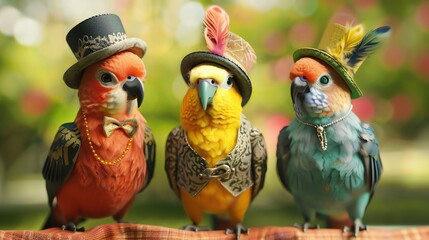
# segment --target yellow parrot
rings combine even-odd
[[[217,6],[212,6],[206,11],[205,27],[205,33],[207,44],[210,52],[193,52],[183,58],[181,66],[182,74],[189,87],[184,97],[180,113],[181,125],[173,129],[167,138],[165,167],[171,187],[181,200],[185,210],[193,224],[185,226],[184,229],[197,231],[203,229],[198,227],[205,212],[215,215],[215,229],[227,228],[227,233],[235,232],[238,238],[241,233],[248,233],[247,229],[242,224],[244,216],[251,202],[263,187],[264,179],[267,166],[267,153],[263,136],[259,130],[252,127],[250,123],[242,113],[242,108],[250,98],[251,92],[251,81],[246,73],[256,61],[256,56],[251,46],[240,37],[229,32],[229,18],[225,11]],[[209,36],[225,36],[219,38]],[[216,225],[221,222],[223,226]]]

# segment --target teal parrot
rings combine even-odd
[[[295,202],[304,217],[304,224],[299,226],[304,230],[310,228],[317,215],[327,220],[348,223],[341,226],[346,230],[352,230],[357,237],[359,230],[367,229],[362,220],[366,210],[381,176],[382,168],[378,142],[373,129],[369,124],[361,122],[352,110],[352,99],[363,95],[352,77],[365,58],[374,52],[390,32],[390,26],[380,27],[365,34],[361,24],[354,27],[336,24],[329,27],[321,41],[321,46],[329,46],[324,49],[320,48],[304,48],[297,50],[294,54],[295,62],[290,72],[291,86],[291,96],[296,117],[289,126],[284,127],[279,133],[277,148],[277,172],[282,184],[293,196]],[[337,40],[334,36],[341,36]]]

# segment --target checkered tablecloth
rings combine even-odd
[[[235,239],[235,234],[225,235],[224,231],[193,232],[164,227],[138,224],[118,224],[114,223],[94,227],[84,232],[78,232],[74,233],[56,228],[53,228],[40,231],[26,230],[5,230],[0,231],[0,239],[14,240],[23,239],[47,239],[51,240],[64,239],[76,240],[87,239],[182,239],[197,239],[206,240]],[[298,229],[293,227],[282,227],[269,226],[265,227],[255,227],[251,228],[250,233],[241,235],[241,239],[279,239],[283,240],[288,239],[354,239],[353,235],[336,229],[325,229],[309,230],[305,233]],[[423,226],[421,227],[387,228],[373,228],[367,231],[360,232],[359,239],[387,239],[391,240],[400,239],[429,239],[429,226]]]

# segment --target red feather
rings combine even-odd
[[[205,18],[204,23],[205,27],[204,34],[207,45],[210,52],[223,56],[225,52],[226,47],[228,43],[229,27],[229,17],[227,13],[223,9],[218,6],[212,6],[207,9]]]

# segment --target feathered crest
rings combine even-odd
[[[211,6],[206,10],[206,14],[204,22],[205,27],[204,32],[204,36],[207,44],[207,48],[208,48],[210,52],[223,56],[225,52],[226,47],[228,43],[229,29],[229,22],[230,22],[228,14],[221,8],[217,6]]]
[[[389,36],[390,32],[390,27],[386,26],[380,27],[371,31],[364,35],[364,27],[360,24],[353,27],[349,25],[344,27],[346,28],[344,36],[332,47],[327,49],[327,52],[338,61],[352,73],[354,74],[366,58],[372,54],[380,47],[382,42]]]

